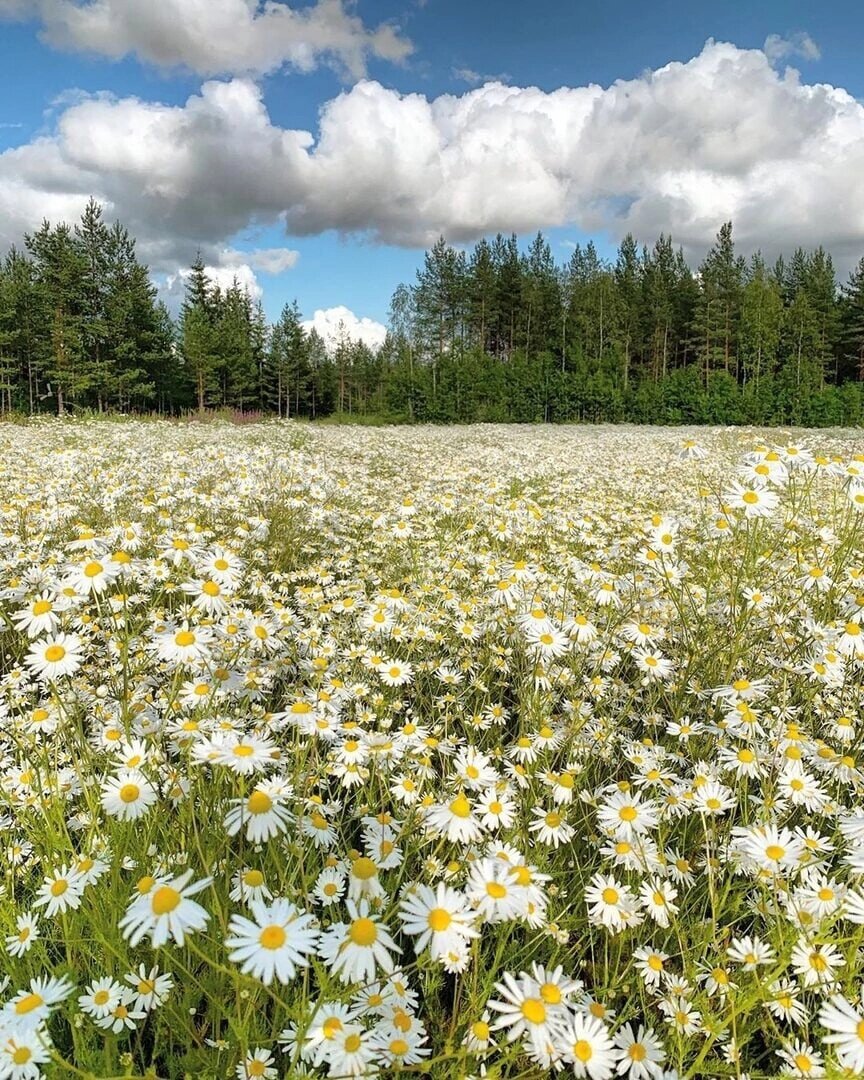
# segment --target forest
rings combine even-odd
[[[185,278],[185,301],[176,319],[165,308],[125,226],[105,221],[102,207],[92,199],[76,225],[44,223],[0,263],[0,409],[4,413],[134,412],[168,414],[221,409],[315,419],[330,417],[415,422],[573,422],[853,425],[864,424],[864,257],[841,284],[828,251],[800,249],[770,264],[758,253],[746,259],[735,251],[732,223],[723,224],[704,260],[694,269],[667,235],[644,247],[627,234],[611,262],[600,257],[593,243],[575,246],[566,263],[558,263],[541,233],[522,251],[515,235],[482,239],[469,251],[439,240],[424,256],[414,282],[398,286],[391,300],[387,340],[377,351],[344,335],[329,347],[315,331],[305,332],[297,303],[286,305],[275,325],[268,325],[262,306],[237,283],[220,289],[198,257]]]

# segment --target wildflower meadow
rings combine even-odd
[[[254,424],[39,420],[0,429],[2,670],[0,682],[0,1080],[152,1080],[396,1076],[661,1080],[864,1076],[864,680],[864,457],[860,432],[604,427],[362,428],[272,421]]]

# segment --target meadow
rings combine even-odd
[[[251,425],[43,420],[0,428],[0,656],[0,1080],[406,1076],[665,1080],[864,1076],[864,718],[864,456],[860,432],[604,427],[355,428],[270,421]]]

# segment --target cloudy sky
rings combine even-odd
[[[424,248],[440,234],[462,244],[496,231],[547,232],[560,259],[574,243],[592,236],[608,254],[627,230],[648,242],[665,230],[698,259],[722,222],[732,217],[741,247],[775,253],[798,244],[825,244],[844,271],[864,253],[864,6],[858,0],[660,1],[532,0],[313,0],[308,3],[248,0],[0,0],[0,250],[43,219],[75,218],[91,193],[137,234],[141,252],[167,296],[182,291],[182,270],[199,250],[220,278],[238,277],[261,294],[270,317],[296,296],[305,315],[325,328],[343,321],[374,341],[396,283],[412,279]]]

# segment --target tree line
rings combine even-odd
[[[518,421],[594,421],[837,424],[864,424],[864,258],[839,288],[831,258],[821,247],[768,264],[758,252],[747,261],[735,252],[731,223],[723,224],[710,251],[694,271],[667,235],[642,248],[628,234],[611,262],[600,257],[593,244],[576,245],[566,263],[558,263],[542,233],[522,252],[514,235],[480,240],[470,252],[439,240],[427,253],[413,283],[398,286],[391,301],[387,339],[375,350],[343,333],[329,347],[315,331],[304,330],[297,303],[286,305],[275,325],[268,325],[261,305],[236,280],[226,289],[212,280],[199,256],[186,276],[184,301],[177,320],[171,318],[122,223],[107,224],[99,204],[91,200],[77,225],[44,223],[0,264],[0,411],[155,411],[168,414],[223,407],[318,419],[333,414],[427,422]]]

